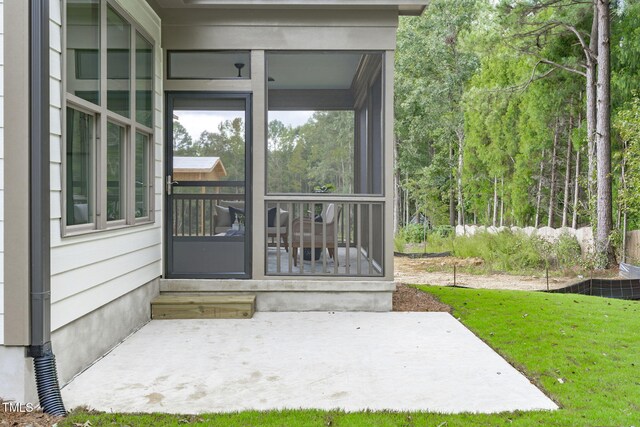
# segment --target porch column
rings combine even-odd
[[[265,279],[265,213],[264,198],[266,187],[266,179],[265,170],[267,138],[266,132],[267,108],[266,83],[266,66],[264,50],[253,50],[251,60],[251,80],[253,97],[252,102],[252,180],[251,187],[253,216],[252,221],[252,279]]]
[[[385,51],[383,72],[384,96],[384,188],[385,199],[384,220],[384,272],[386,280],[393,281],[394,277],[394,264],[393,260],[394,242],[393,208],[394,204],[394,175],[393,173],[395,164],[394,153],[394,146],[395,142],[394,131],[394,50]]]

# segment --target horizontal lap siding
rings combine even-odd
[[[3,15],[3,1],[0,0],[0,344],[4,344],[4,51],[4,38]]]
[[[59,0],[51,2],[51,149],[51,232],[52,252],[51,256],[52,320],[52,329],[55,330],[112,301],[161,275],[162,233],[162,129],[162,58],[160,44],[160,21],[144,2],[133,2],[126,0],[118,0],[119,5],[155,39],[155,123],[154,127],[155,149],[155,223],[118,230],[107,231],[81,236],[61,238],[62,214],[62,99],[62,81],[61,10]]]
[[[253,11],[249,13],[245,10],[223,10],[177,9],[168,13],[163,22],[164,34],[164,49],[254,49],[277,50],[391,50],[395,49],[398,12],[392,9],[380,10],[348,10],[282,9]]]

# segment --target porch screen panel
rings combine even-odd
[[[268,118],[266,159],[265,232],[265,275],[344,276],[379,277],[384,275],[384,222],[385,202],[383,183],[385,161],[383,154],[383,88],[382,71],[384,54],[379,52],[327,51],[267,52]]]
[[[383,125],[382,111],[383,113],[382,102],[382,77],[380,73],[374,81],[371,87],[371,134],[370,163],[370,181],[369,194],[383,194],[383,188],[382,183],[383,179],[383,163],[382,158],[383,148],[382,139]]]

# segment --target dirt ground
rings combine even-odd
[[[430,272],[425,270],[435,268],[450,269],[455,265],[460,266],[479,265],[483,262],[479,259],[460,259],[452,257],[432,258],[421,258],[415,259],[399,257],[394,257],[395,283],[424,284],[444,286],[454,286],[454,277],[453,272],[445,271]],[[455,285],[487,289],[524,290],[547,290],[547,283],[544,274],[538,277],[534,276],[519,276],[503,274],[477,275],[468,274],[457,272]],[[577,277],[551,277],[549,281],[549,289],[555,289],[563,287],[581,279]]]
[[[11,426],[49,427],[61,420],[61,418],[48,415],[43,413],[39,410],[35,410],[31,412],[27,411],[27,408],[19,408],[23,411],[11,411],[8,406],[4,404],[4,402],[0,400],[0,427]]]

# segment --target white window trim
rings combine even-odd
[[[61,207],[61,235],[65,237],[125,228],[155,223],[155,151],[154,147],[155,87],[155,41],[135,19],[112,0],[100,0],[100,80],[99,85],[100,105],[96,105],[77,96],[67,92],[67,27],[66,23],[67,9],[67,0],[62,0],[62,93],[64,102],[62,106],[61,169],[62,176]],[[73,225],[67,225],[67,158],[67,127],[66,119],[68,107],[92,115],[94,119],[94,172],[92,181],[93,189],[94,217],[92,223]],[[130,86],[129,119],[107,109],[107,6],[117,12],[130,26]],[[107,181],[106,176],[106,153],[107,147],[106,136],[107,122],[112,122],[125,127],[125,155],[124,190],[125,212],[124,219],[107,221],[106,214]],[[151,45],[152,53],[151,61],[153,70],[151,78],[151,128],[137,122],[136,112],[137,82],[136,68],[137,38],[138,33]],[[148,140],[147,191],[147,216],[136,217],[136,183],[135,179],[136,157],[136,133],[146,134]]]

